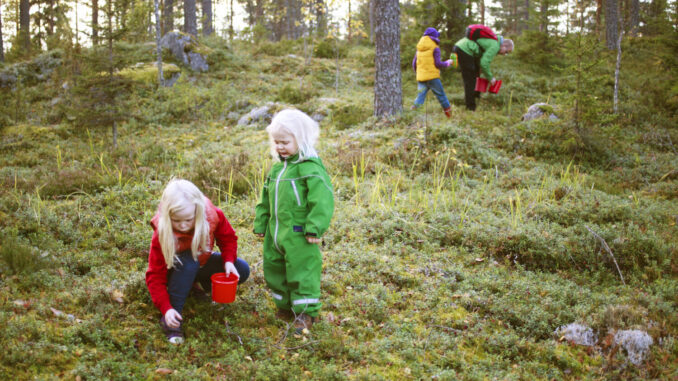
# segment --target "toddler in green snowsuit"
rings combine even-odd
[[[320,283],[322,264],[321,254],[318,245],[329,226],[334,208],[332,185],[328,175],[314,147],[319,135],[318,123],[299,110],[287,109],[276,114],[266,129],[269,135],[272,156],[280,161],[273,165],[265,181],[260,201],[257,205],[253,233],[264,238],[263,251],[264,276],[278,310],[277,317],[282,318],[294,318],[297,333],[311,327],[320,310]]]

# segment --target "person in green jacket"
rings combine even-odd
[[[321,308],[320,295],[320,284],[322,264],[321,255],[318,245],[322,242],[321,238],[328,228],[334,211],[334,205],[332,185],[325,168],[314,147],[319,135],[318,123],[301,111],[293,109],[285,109],[276,114],[267,128],[272,156],[280,161],[273,165],[265,181],[260,201],[257,205],[253,232],[260,237],[264,237],[263,250],[264,277],[278,310],[276,316],[282,319],[294,317],[296,332],[301,333],[306,328],[310,328],[317,317]]]
[[[490,69],[490,65],[497,54],[504,55],[513,51],[514,45],[513,41],[509,39],[505,39],[501,36],[497,36],[497,39],[489,38],[478,38],[475,41],[465,37],[456,42],[453,50],[458,56],[459,65],[462,75],[465,97],[466,109],[473,111],[476,109],[476,98],[480,96],[480,93],[475,91],[476,77],[480,76],[481,72],[484,77],[490,81],[490,86],[494,85],[496,81]]]

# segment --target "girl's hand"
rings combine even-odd
[[[319,244],[322,242],[320,238],[310,236],[306,236],[306,239],[308,243],[313,244]]]
[[[236,268],[232,262],[226,262],[224,267],[225,269],[225,273],[227,277],[232,273],[236,275],[239,279],[240,277],[240,276]]]
[[[168,310],[165,314],[165,321],[167,325],[168,326],[172,328],[179,328],[182,320],[182,316],[173,308]]]

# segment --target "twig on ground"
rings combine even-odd
[[[585,228],[599,240],[602,246],[608,253],[611,257],[615,265],[621,279],[623,285],[624,283],[625,286],[625,282],[622,274],[615,257],[614,256],[611,250],[605,240],[590,228],[589,227],[585,225]]]
[[[225,321],[225,326],[228,333],[236,337],[238,341],[241,346],[243,345],[243,342],[240,336],[233,332],[230,328],[228,320]]]

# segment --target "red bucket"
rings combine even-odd
[[[486,92],[488,87],[489,81],[486,79],[481,77],[477,77],[476,80],[475,91],[482,92]]]
[[[225,273],[216,273],[211,276],[212,288],[212,301],[219,303],[232,303],[235,299],[237,284],[239,279],[236,275],[232,273],[227,277]]]
[[[491,85],[489,89],[489,92],[495,94],[497,94],[500,88],[501,88],[502,82],[501,80],[496,80],[494,85]]]

